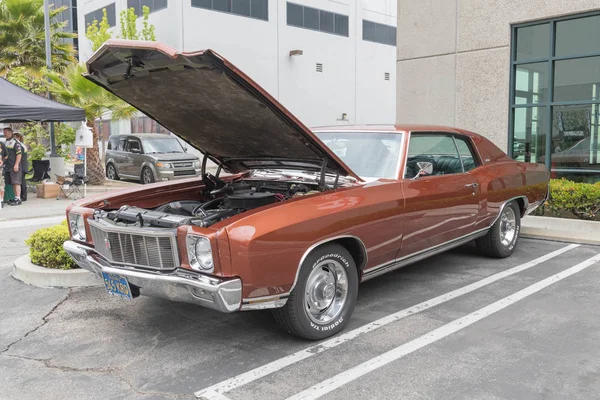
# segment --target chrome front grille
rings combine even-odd
[[[89,223],[95,250],[108,260],[116,264],[120,264],[165,270],[176,269],[179,265],[176,238],[174,231],[164,229],[142,228],[124,228],[110,225],[106,223],[90,220]]]

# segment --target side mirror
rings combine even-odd
[[[433,164],[430,162],[417,162],[416,165],[418,169],[418,173],[411,179],[415,181],[418,177],[426,175],[431,175],[433,172]]]

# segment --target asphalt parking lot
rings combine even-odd
[[[142,297],[129,302],[107,296],[103,288],[70,289],[43,289],[27,286],[10,277],[10,263],[2,257],[0,271],[0,399],[193,399],[197,396],[212,400],[273,399],[517,399],[597,399],[600,387],[600,247],[522,239],[513,257],[502,260],[482,258],[470,244],[364,283],[360,288],[357,309],[344,333],[323,342],[308,342],[294,338],[280,331],[268,311],[225,315],[195,306]]]

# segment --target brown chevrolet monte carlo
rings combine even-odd
[[[211,50],[183,54],[155,42],[109,41],[88,60],[88,78],[144,112],[205,154],[201,177],[162,183],[82,199],[67,209],[71,238],[63,247],[80,266],[102,276],[109,293],[129,298],[145,295],[192,303],[225,312],[272,309],[277,322],[288,332],[307,339],[320,339],[339,333],[351,318],[357,299],[359,283],[414,262],[473,240],[483,256],[510,257],[518,242],[521,219],[547,199],[549,174],[544,165],[516,162],[481,135],[449,127],[412,125],[320,128],[311,131],[240,70]],[[219,165],[214,175],[206,172],[207,159]]]

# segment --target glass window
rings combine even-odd
[[[348,16],[345,15],[335,14],[335,19],[334,23],[335,27],[335,33],[342,36],[348,37],[349,35],[349,20]]]
[[[324,32],[333,33],[334,33],[334,14],[329,12],[324,11],[320,11],[320,30]]]
[[[381,178],[393,179],[397,179],[398,175],[398,166],[403,135],[391,133],[349,132],[317,132],[316,135],[321,140],[356,173],[362,178],[369,180]]]
[[[250,0],[233,0],[232,7],[232,12],[235,14],[246,16],[250,16]]]
[[[303,7],[292,3],[287,3],[287,24],[293,26],[302,27],[304,26],[303,17]]]
[[[313,30],[317,30],[328,33],[331,33],[348,37],[348,16],[334,13],[309,7],[305,7],[300,5],[288,2],[287,5],[287,24],[290,26],[300,27]]]
[[[247,17],[251,17],[264,20],[268,20],[268,0],[191,0],[192,7],[203,8]],[[165,0],[161,0],[159,1],[167,1]],[[160,0],[155,0],[155,2]]]
[[[213,9],[218,11],[231,12],[232,8],[231,0],[213,0]]]
[[[516,29],[516,60],[518,61],[548,58],[550,47],[550,24],[546,23],[540,25],[528,26]]]
[[[555,62],[554,101],[600,100],[600,94],[598,90],[600,87],[600,57],[589,57],[584,58],[565,60]]]
[[[266,20],[268,20],[268,0],[251,0],[251,16],[255,18]]]
[[[384,44],[395,46],[396,44],[396,27],[377,23],[371,21],[363,20],[363,40]]]
[[[162,153],[183,153],[184,149],[176,138],[172,137],[167,137],[163,138],[149,139],[144,139],[144,144],[145,154]]]
[[[456,144],[458,148],[460,156],[463,162],[464,171],[467,172],[477,167],[478,166],[478,162],[472,149],[472,146],[468,143],[466,139],[462,139],[457,137],[455,137]]]
[[[432,175],[443,175],[463,172],[462,162],[452,137],[447,135],[427,134],[412,134],[410,139],[408,151],[408,156],[406,165],[405,178],[412,178],[416,176],[419,171],[418,163],[423,162],[430,162],[433,167]]]
[[[556,22],[556,36],[555,55],[558,57],[595,53],[600,53],[600,25],[600,15],[595,16]],[[590,39],[595,37],[595,41]]]
[[[116,18],[115,3],[111,3],[105,7],[94,11],[85,15],[84,17],[86,26],[91,25],[95,19],[99,24],[103,17],[103,9],[106,9],[107,13],[107,21],[110,27],[116,26]]]
[[[521,161],[537,163],[544,163],[546,137],[548,136],[547,121],[547,107],[527,107],[525,108],[515,108],[513,116],[513,130],[514,134],[513,145],[513,158]]]
[[[137,140],[129,140],[127,146],[127,152],[132,152],[135,150],[141,150],[141,146],[139,141]]]
[[[124,139],[120,139],[118,148],[117,149],[117,150],[122,151],[126,150],[125,149],[126,141],[128,140]]]
[[[515,104],[534,104],[548,101],[548,76],[549,62],[541,62],[543,63],[521,64],[516,66],[514,100]]]
[[[556,178],[565,178],[576,181],[586,181],[590,179],[597,180],[600,176],[600,128],[599,124],[600,104],[587,104],[589,105],[557,106],[553,107],[552,146],[552,172]]]
[[[518,63],[512,71],[512,124],[510,128],[513,144],[511,151],[513,158],[528,162],[544,163],[552,169],[552,176],[593,183],[600,180],[600,170],[598,166],[600,135],[598,131],[598,122],[600,115],[600,40],[600,13],[576,18],[559,18],[535,25],[513,28],[514,41],[516,48],[512,50],[513,62],[541,59],[548,61],[533,63]],[[548,77],[553,77],[552,87],[547,87]],[[550,43],[550,35],[553,30],[555,43]]]
[[[307,7],[304,7],[304,27],[308,29],[320,30],[319,29],[319,10]]]
[[[192,0],[191,3],[192,7],[204,8],[208,9],[212,9],[212,0]]]

